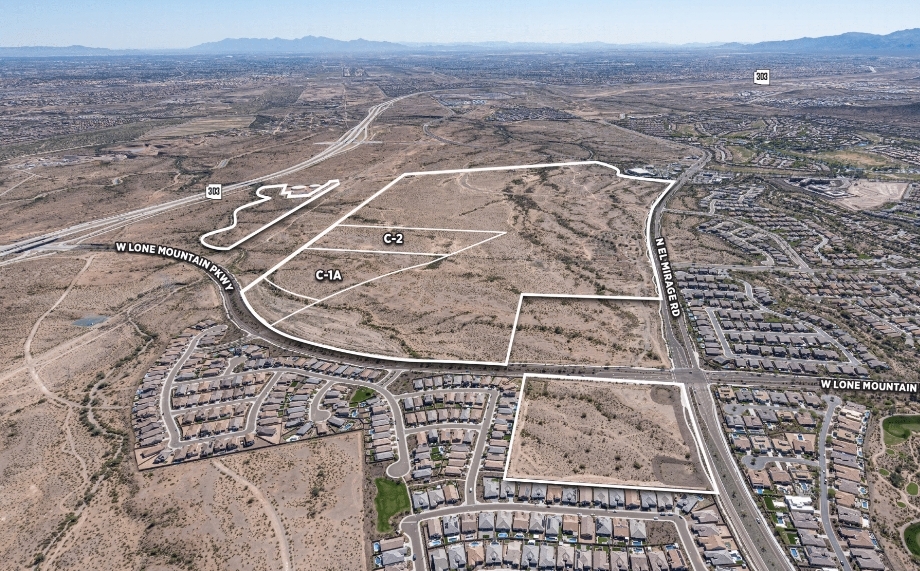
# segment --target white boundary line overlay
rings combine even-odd
[[[685,385],[679,382],[646,380],[642,381],[612,378],[598,378],[544,374],[525,374],[521,384],[515,416],[513,429],[503,473],[503,479],[511,481],[556,484],[567,486],[579,486],[661,491],[677,493],[719,495],[718,489],[714,484],[713,476],[714,472],[704,451],[702,440]],[[601,383],[612,383],[642,385],[663,385],[677,387],[681,395],[681,402],[691,435],[710,487],[708,490],[647,486],[635,486],[615,484],[582,483],[569,481],[559,481],[508,477],[508,470],[517,432],[520,427],[519,418],[524,396],[524,390],[528,379],[544,379],[562,381],[585,381]]]
[[[250,202],[235,209],[232,215],[233,220],[231,225],[203,234],[199,239],[200,243],[210,249],[221,251],[229,251],[255,236],[338,187],[341,181],[332,179],[308,193],[303,195],[293,194],[287,190],[288,184],[267,185],[260,187],[256,190],[256,195],[261,199]],[[272,200],[271,196],[263,195],[262,190],[281,188],[279,195],[289,199],[300,198],[310,198],[303,202],[229,246],[219,246],[208,243],[206,239],[211,236],[229,231],[236,227],[238,223],[238,213],[243,210]]]
[[[313,301],[318,301],[317,298],[314,298],[293,292],[282,287],[277,284],[266,278],[265,282],[269,284],[275,288],[288,294],[297,297]]]
[[[273,326],[298,313],[336,296],[368,283],[406,271],[429,265],[443,260],[451,256],[462,252],[504,235],[506,232],[501,232],[484,240],[483,240],[446,255],[428,254],[416,254],[419,255],[428,255],[435,259],[408,267],[399,269],[364,281],[334,292],[279,319],[271,324]],[[316,248],[307,248],[311,250],[316,250]],[[395,252],[385,252],[391,254]]]
[[[409,172],[403,173],[366,199],[335,222],[240,290],[241,299],[254,317],[266,328],[289,339],[316,347],[367,358],[416,363],[476,365],[491,366],[508,366],[524,297],[538,297],[568,299],[592,299],[616,301],[633,301],[662,302],[663,285],[655,264],[655,257],[651,240],[652,214],[674,185],[676,180],[634,176],[622,174],[619,168],[608,163],[592,160],[551,163]],[[385,226],[374,225],[344,224],[347,220],[375,199],[406,177],[483,172],[570,167],[574,166],[599,166],[613,170],[618,178],[666,184],[666,186],[649,208],[645,228],[646,253],[652,270],[653,280],[657,295],[653,297],[526,293],[520,295],[507,352],[504,361],[478,361],[458,359],[426,359],[377,354],[345,349],[302,338],[276,328],[275,325],[298,313],[331,297],[357,287],[397,273],[425,266],[486,242],[506,233],[502,232],[488,239],[434,260],[388,273],[339,291],[291,313],[271,323],[259,314],[251,304],[245,293],[309,248],[338,226],[380,228]],[[386,226],[386,228],[401,229],[439,230],[434,228],[421,228]],[[664,340],[664,314],[659,306],[661,321],[661,335]],[[445,231],[487,232],[492,233],[498,231],[441,229]]]

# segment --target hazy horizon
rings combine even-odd
[[[187,48],[203,43],[232,38],[271,38],[294,39],[310,35],[345,40],[361,39],[409,44],[432,44],[502,42],[569,43],[601,42],[612,44],[662,43],[666,44],[755,42],[835,35],[847,32],[882,34],[920,26],[920,12],[913,1],[900,0],[877,1],[869,11],[864,2],[820,0],[808,3],[787,1],[735,3],[722,0],[703,0],[693,3],[664,0],[641,2],[574,0],[564,3],[541,0],[510,0],[501,4],[476,0],[464,4],[402,0],[340,4],[286,0],[262,3],[239,0],[224,2],[206,0],[192,4],[175,0],[164,0],[155,4],[125,3],[102,0],[74,3],[49,0],[27,3],[0,2],[7,16],[0,43],[4,47],[50,46],[59,47],[78,45],[97,48],[150,50]]]

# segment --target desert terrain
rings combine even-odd
[[[595,300],[527,297],[524,301],[511,352],[511,362],[522,363],[583,364],[587,363],[608,366],[670,367],[670,360],[660,332],[659,302],[616,300]]]
[[[616,486],[634,486],[708,490],[710,486],[682,407],[679,387],[668,385],[558,379],[528,378],[525,382],[506,474],[510,478]]]
[[[502,361],[506,355],[520,294],[656,296],[654,281],[645,248],[644,225],[650,205],[663,190],[664,184],[618,178],[613,170],[594,165],[408,177],[380,195],[299,254],[247,293],[257,313],[283,332],[343,349],[394,356],[451,360]],[[440,236],[425,235],[426,230],[407,230],[403,246],[382,244],[382,234],[392,228],[441,229]],[[656,334],[656,312],[647,312],[635,335]],[[318,281],[313,276],[318,269],[339,269],[342,273],[342,282]],[[653,351],[655,341],[647,338],[642,352]],[[298,311],[296,297],[314,306]],[[370,248],[374,253],[335,251]],[[369,229],[351,226],[376,226],[376,240]],[[646,361],[661,363],[655,355]],[[440,260],[434,254],[451,255]]]

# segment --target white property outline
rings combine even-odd
[[[569,486],[579,486],[642,490],[651,490],[678,493],[719,495],[718,489],[714,483],[714,472],[704,451],[702,438],[694,415],[685,384],[672,381],[638,380],[611,378],[599,378],[544,374],[530,374],[524,373],[518,400],[518,404],[515,413],[514,426],[508,448],[508,452],[502,478],[509,481],[554,484]],[[508,470],[516,434],[520,426],[518,422],[524,396],[524,391],[528,378],[541,379],[552,379],[562,381],[586,381],[604,383],[612,383],[642,385],[664,385],[677,387],[681,395],[681,404],[684,410],[684,415],[689,421],[689,428],[704,470],[704,474],[708,480],[710,486],[710,490],[672,488],[666,487],[636,486],[613,484],[583,483],[568,481],[558,481],[508,477]]]
[[[366,358],[415,363],[450,364],[493,366],[508,366],[524,297],[540,297],[566,299],[593,299],[617,301],[663,301],[663,287],[655,263],[655,257],[650,237],[653,214],[655,210],[674,185],[676,180],[623,175],[617,167],[605,162],[591,160],[523,165],[408,172],[402,174],[366,199],[330,226],[240,290],[241,299],[252,315],[266,328],[286,338],[315,347]],[[245,293],[339,226],[365,227],[361,225],[345,225],[345,221],[404,178],[408,177],[498,171],[568,167],[574,166],[599,166],[613,170],[618,178],[666,184],[665,188],[651,206],[646,220],[645,237],[648,260],[651,266],[657,297],[529,293],[521,292],[506,356],[503,361],[476,361],[457,359],[425,359],[376,354],[345,349],[301,338],[276,328],[273,324],[288,318],[290,314],[273,323],[269,322],[254,309]],[[664,317],[659,303],[659,314],[661,318],[661,334],[664,339]],[[397,271],[405,271],[433,263],[429,262]],[[392,272],[373,279],[379,279],[398,272]],[[468,232],[488,232],[479,230],[464,230]],[[453,229],[441,229],[447,231],[464,231]],[[436,230],[431,227],[423,230]]]
[[[277,320],[271,324],[273,326],[298,313],[336,296],[368,283],[406,271],[429,265],[443,260],[449,257],[487,242],[506,234],[506,232],[490,231],[480,231],[484,233],[491,233],[495,235],[451,253],[442,254],[411,253],[399,251],[375,251],[340,249],[312,248],[307,248],[307,250],[319,251],[332,251],[383,254],[412,254],[420,256],[429,256],[435,259],[411,266],[386,273],[336,291]]]
[[[255,236],[326,194],[339,186],[340,181],[336,179],[331,179],[321,186],[305,194],[294,194],[287,190],[288,184],[267,185],[258,188],[255,193],[260,199],[248,203],[237,208],[233,212],[231,225],[201,235],[199,239],[200,243],[210,249],[221,251],[229,251]],[[207,243],[206,238],[211,236],[229,231],[236,227],[238,223],[238,213],[243,210],[273,200],[271,196],[264,195],[261,191],[280,187],[279,195],[289,199],[296,198],[310,198],[303,202],[229,246],[219,246]]]

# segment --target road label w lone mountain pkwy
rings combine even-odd
[[[225,291],[234,291],[235,287],[229,273],[228,273],[215,263],[208,259],[191,252],[172,247],[154,244],[127,242],[115,242],[115,250],[120,253],[133,253],[160,256],[190,263],[206,270]]]

